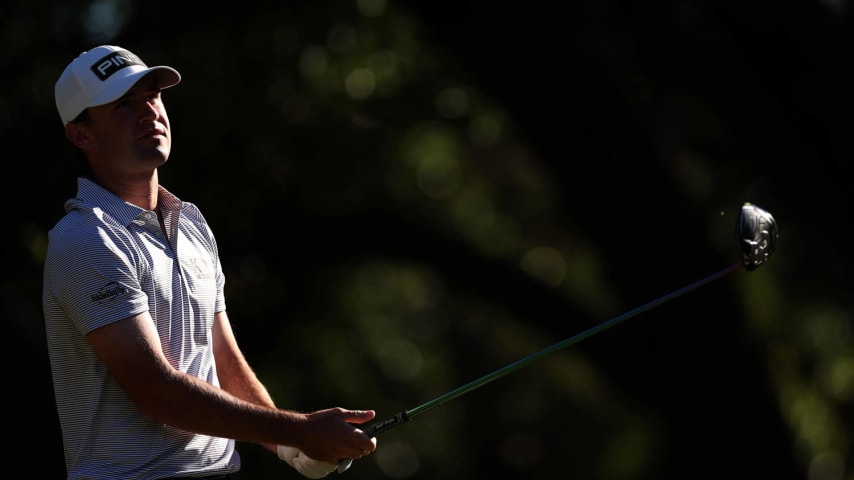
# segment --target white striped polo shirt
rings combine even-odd
[[[156,325],[164,353],[173,367],[219,386],[211,344],[214,313],[225,309],[223,274],[213,233],[195,204],[183,202],[160,186],[159,201],[169,239],[164,236],[155,213],[125,202],[92,181],[82,177],[78,179],[78,194],[64,204],[66,212],[50,232],[44,271],[43,302],[47,339],[56,403],[61,426],[68,479],[153,479],[188,474],[236,472],[240,467],[240,459],[233,440],[194,434],[164,425],[142,415],[105,368],[84,337],[97,328],[148,310]]]

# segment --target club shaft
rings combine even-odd
[[[681,288],[650,302],[595,326],[591,328],[521,359],[504,367],[411,409],[404,412],[406,416],[410,419],[446,402],[451,400],[515,371],[555,351],[579,342],[666,302],[674,299],[702,286],[741,269],[743,265],[739,263],[718,272]]]
[[[773,251],[778,237],[775,221],[770,214],[746,202],[742,207],[737,224],[742,252],[742,262],[731,266],[616,317],[537,352],[414,408],[400,412],[394,416],[368,426],[364,431],[371,438],[386,432],[435,407],[504,376],[536,360],[557,350],[579,342],[587,338],[648,310],[687,293],[699,287],[726,276],[743,268],[752,271],[762,265]],[[352,465],[352,459],[344,459],[339,462],[337,472],[342,473]]]
[[[566,339],[534,353],[517,361],[444,394],[414,408],[400,412],[394,416],[373,424],[363,430],[368,436],[375,437],[392,429],[416,416],[517,370],[532,362],[558,350],[581,341],[666,302],[672,300],[704,285],[742,269],[746,265],[738,263],[681,288]],[[338,464],[337,471],[342,474],[352,465],[352,459],[344,459]]]

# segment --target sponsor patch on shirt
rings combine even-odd
[[[92,302],[100,304],[110,302],[120,295],[128,292],[127,288],[115,282],[109,282],[98,290],[99,291],[91,296]]]

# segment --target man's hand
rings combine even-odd
[[[326,476],[337,468],[337,465],[315,460],[309,457],[299,450],[293,447],[279,445],[277,450],[279,458],[286,462],[304,476],[311,479],[318,479]]]

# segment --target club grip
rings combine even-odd
[[[375,423],[363,430],[365,434],[372,438],[380,435],[392,429],[401,424],[409,421],[410,419],[406,412],[403,411],[388,419]],[[344,459],[339,462],[337,469],[338,473],[343,473],[352,466],[353,459]]]
[[[370,437],[375,437],[388,431],[394,428],[400,424],[408,422],[410,419],[405,411],[399,413],[392,417],[382,421],[373,424],[363,431]]]

